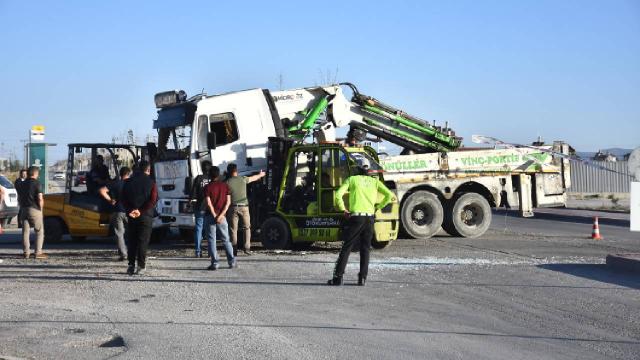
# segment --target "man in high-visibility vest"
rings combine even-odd
[[[355,158],[357,162],[359,174],[350,176],[338,189],[335,194],[335,202],[338,209],[344,212],[346,221],[342,231],[343,245],[338,258],[332,279],[328,281],[328,285],[342,285],[342,280],[351,250],[356,240],[360,239],[360,272],[358,278],[358,285],[364,286],[367,278],[371,243],[374,233],[374,215],[376,211],[383,208],[394,199],[394,195],[378,178],[367,175],[370,165],[367,159],[363,157]],[[345,193],[349,193],[349,210],[345,208],[343,197]],[[382,201],[377,202],[379,192],[383,195]]]

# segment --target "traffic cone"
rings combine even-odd
[[[598,218],[597,215],[594,219],[591,238],[594,240],[601,240],[602,238],[600,234],[599,227]]]

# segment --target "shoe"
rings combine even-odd
[[[202,254],[198,252],[195,253],[195,258],[201,258],[202,256]]]
[[[144,267],[139,267],[136,272],[136,274],[141,276],[145,274],[146,272],[146,268]]]
[[[342,285],[343,281],[342,276],[338,277],[334,277],[326,283],[329,285],[334,286],[338,286]]]
[[[133,275],[135,270],[135,267],[133,266],[128,266],[127,270],[127,274],[129,275]]]
[[[121,255],[119,256],[117,261],[121,262],[127,259],[127,256],[125,255]]]
[[[229,269],[237,268],[237,264],[236,260],[233,260],[229,265]]]
[[[201,252],[198,257],[201,258],[203,258],[203,256]]]
[[[212,271],[216,271],[218,269],[218,265],[213,265],[213,264],[211,265],[206,269]]]
[[[366,282],[366,277],[364,277],[359,274],[358,277],[358,286],[365,286]]]
[[[31,255],[30,253],[24,253],[24,257],[25,259],[29,259]]]
[[[35,259],[41,260],[48,259],[48,256],[44,253],[37,253],[39,254],[35,254]]]
[[[234,257],[237,257],[238,255],[238,250],[235,246],[233,249],[233,253]]]
[[[245,250],[243,251],[246,256],[251,256],[252,254],[253,253],[249,250]]]

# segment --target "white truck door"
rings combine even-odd
[[[197,119],[203,122],[208,121],[209,132],[216,134],[216,147],[210,151],[212,164],[224,171],[228,163],[236,163],[241,174],[257,171],[266,167],[266,153],[268,137],[276,135],[270,111],[262,90],[257,89],[216,96],[202,101],[198,104]],[[198,144],[199,149],[205,149],[207,144]]]

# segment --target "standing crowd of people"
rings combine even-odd
[[[208,254],[211,260],[208,270],[218,270],[220,259],[217,251],[216,240],[221,239],[229,268],[236,268],[238,248],[241,244],[244,255],[251,255],[251,225],[247,189],[247,185],[264,177],[264,171],[252,176],[239,176],[236,165],[232,163],[227,166],[226,180],[222,178],[220,169],[204,160],[201,164],[202,174],[194,179],[190,194],[195,221],[194,236],[196,258],[202,257],[202,240],[206,237],[208,244]],[[143,159],[133,171],[127,167],[121,167],[116,180],[111,180],[103,158],[98,155],[94,166],[88,175],[91,189],[107,204],[120,261],[128,260],[127,275],[144,274],[147,268],[146,255],[151,236],[154,213],[158,197],[157,187],[151,176],[151,164]],[[394,195],[381,181],[368,175],[368,164],[360,164],[359,173],[348,177],[335,193],[335,204],[343,212],[346,220],[342,232],[343,245],[337,261],[332,279],[328,281],[328,285],[341,285],[349,255],[355,243],[360,243],[360,272],[358,276],[358,285],[364,286],[368,275],[369,252],[374,234],[374,213],[392,201]],[[20,207],[19,223],[22,227],[24,258],[31,257],[30,240],[30,229],[34,229],[36,240],[35,259],[46,259],[47,255],[43,251],[44,236],[43,215],[44,198],[38,178],[40,169],[34,166],[21,172],[15,183]],[[345,207],[343,197],[347,193],[349,197],[349,208]],[[238,230],[242,230],[244,241],[240,244],[238,238]],[[378,194],[382,194],[384,198],[378,202]]]
[[[216,248],[216,240],[220,238],[225,249],[228,264],[231,269],[236,266],[236,258],[238,254],[238,230],[242,230],[244,236],[243,249],[244,255],[251,255],[251,226],[247,193],[247,184],[259,180],[266,175],[263,171],[255,175],[247,177],[238,175],[237,165],[232,163],[227,165],[226,180],[222,179],[220,168],[211,165],[210,161],[203,161],[201,165],[202,175],[197,176],[194,180],[191,192],[191,197],[195,220],[194,236],[195,250],[195,257],[202,257],[202,241],[205,237],[208,242],[208,254],[211,259],[211,264],[208,269],[215,270],[219,268],[219,260]]]

